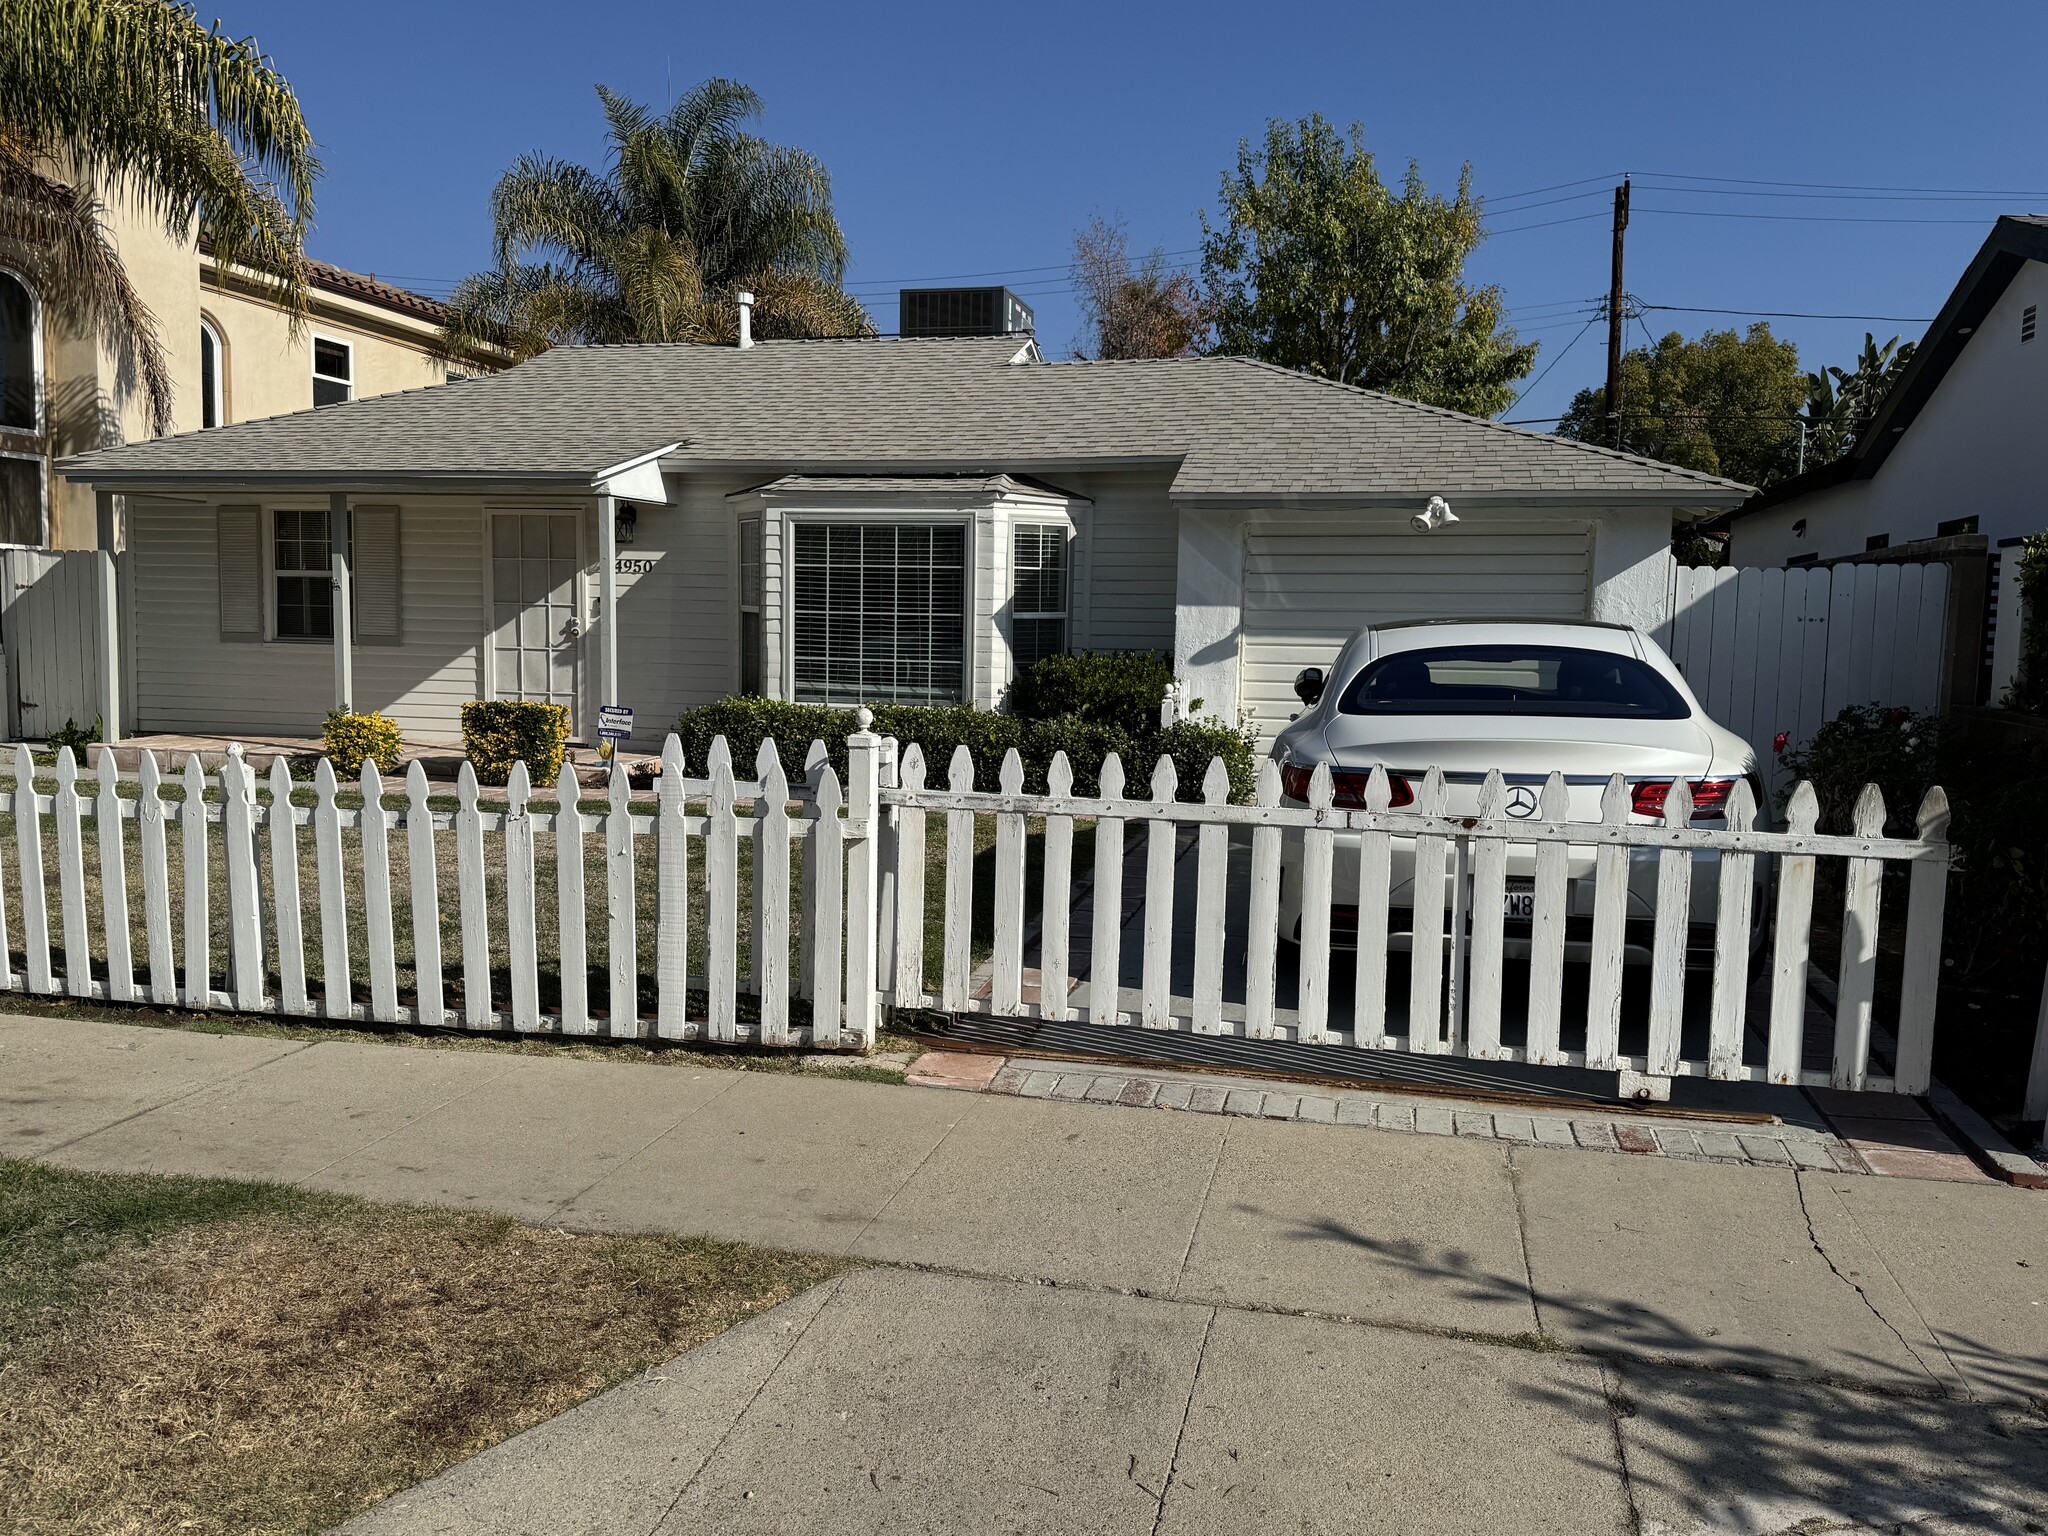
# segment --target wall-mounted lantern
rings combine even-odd
[[[631,502],[621,502],[618,507],[615,516],[616,543],[622,546],[634,543],[637,522],[637,510]]]

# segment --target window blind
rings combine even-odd
[[[965,658],[965,530],[957,526],[798,523],[794,528],[794,590],[792,596],[792,652],[796,698],[809,701],[848,704],[867,702],[956,703],[962,699]]]
[[[1061,653],[1067,646],[1067,533],[1063,527],[1047,524],[1024,524],[1015,529],[1013,549],[1013,597],[1011,613],[1011,645],[1015,668],[1019,671],[1048,656]]]

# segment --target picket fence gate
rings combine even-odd
[[[1386,770],[1374,768],[1361,810],[1336,808],[1328,766],[1315,768],[1307,807],[1282,805],[1276,765],[1260,765],[1254,805],[1231,805],[1223,763],[1211,760],[1199,804],[1179,802],[1173,761],[1160,759],[1145,798],[1127,798],[1119,758],[1104,760],[1097,797],[1076,797],[1065,753],[1050,764],[1047,795],[1025,795],[1018,753],[1006,756],[996,792],[977,791],[967,750],[953,754],[946,789],[927,788],[922,753],[911,745],[879,794],[891,827],[897,884],[890,1001],[902,1006],[1160,1030],[1615,1071],[1657,1081],[1681,1076],[1922,1094],[1928,1088],[1948,857],[1946,796],[1936,787],[1923,800],[1914,838],[1886,838],[1882,795],[1867,785],[1855,807],[1853,835],[1818,834],[1816,793],[1802,782],[1790,798],[1786,831],[1757,830],[1750,786],[1737,785],[1722,828],[1694,827],[1690,786],[1672,785],[1661,825],[1631,820],[1629,788],[1618,774],[1606,783],[1599,823],[1568,820],[1564,778],[1548,776],[1533,820],[1504,817],[1506,782],[1497,770],[1484,777],[1476,818],[1446,816],[1446,778],[1433,767],[1416,787],[1413,809],[1393,811]],[[1804,1060],[1816,861],[1846,860],[1843,936],[1831,1065],[1810,1070]],[[1657,879],[1646,1051],[1621,1052],[1625,924],[1630,854],[1655,853]],[[1692,858],[1709,850],[1721,855],[1706,1053],[1681,1055]],[[1502,1028],[1507,848],[1536,846],[1526,1043],[1506,1044]],[[1909,865],[1905,946],[1892,1073],[1871,1068],[1883,866]],[[1330,1029],[1330,893],[1338,833],[1358,833],[1359,908],[1354,981],[1356,1031]],[[1390,889],[1395,839],[1413,839],[1415,889],[1450,886],[1450,911],[1425,901],[1414,909],[1407,1034],[1387,1029]],[[1596,849],[1585,1047],[1566,1050],[1562,1041],[1569,852]],[[1753,860],[1777,862],[1764,1060],[1745,1063]],[[1225,899],[1233,829],[1250,831],[1245,993],[1240,1016],[1225,1017]],[[1277,1009],[1281,840],[1299,836],[1304,893],[1297,1009]],[[1074,825],[1085,818],[1095,824],[1086,1009],[1076,1009],[1070,963]],[[974,817],[995,817],[993,943],[984,985],[970,968]],[[936,998],[923,987],[926,817],[945,817],[944,949]],[[1118,985],[1126,926],[1125,839],[1138,824],[1145,841],[1142,914],[1129,918],[1143,955],[1137,1008],[1126,1008]],[[1191,995],[1172,992],[1176,880],[1180,828],[1195,828]],[[1043,910],[1025,912],[1027,819],[1043,817]],[[1025,996],[1024,956],[1032,928],[1040,959],[1038,997]]]
[[[30,993],[383,1024],[843,1049],[871,1046],[877,1025],[875,796],[882,739],[863,730],[849,738],[847,794],[815,742],[803,787],[788,785],[772,742],[763,743],[753,781],[736,782],[725,739],[714,742],[703,779],[688,779],[678,739],[668,737],[653,814],[635,812],[624,768],[613,769],[604,814],[584,815],[574,770],[563,766],[555,811],[532,810],[526,765],[514,765],[503,811],[482,809],[474,772],[462,766],[453,812],[429,808],[429,784],[416,762],[403,779],[406,810],[382,805],[390,786],[372,762],[360,774],[361,809],[338,805],[339,782],[326,758],[317,765],[312,807],[291,804],[295,783],[282,759],[272,763],[266,804],[239,750],[212,776],[191,756],[181,774],[183,800],[162,798],[163,778],[153,754],[142,755],[138,797],[123,796],[111,752],[101,754],[96,781],[80,774],[68,748],[58,752],[55,794],[36,793],[30,750],[17,749],[14,787],[0,802],[13,815],[24,967],[15,973],[4,897],[0,901],[0,987]],[[644,1015],[639,989],[637,860],[648,841],[655,861],[655,1010]],[[436,849],[455,841],[462,986],[460,1012],[450,1006],[440,944],[445,901]],[[553,954],[541,954],[535,904],[537,834],[553,834],[558,910]],[[608,927],[607,1018],[590,1009],[585,901],[601,899]],[[228,936],[226,967],[214,968],[211,861],[216,838],[224,867]],[[400,1002],[393,903],[409,901],[415,1001]],[[505,1005],[495,993],[488,865],[505,911]],[[44,826],[54,824],[61,976],[53,969]],[[691,973],[691,860],[702,859],[703,971]],[[139,842],[144,922],[138,954],[128,887],[129,822]],[[367,1001],[359,1001],[351,970],[350,927],[360,923],[368,952]],[[88,912],[85,822],[95,823],[100,912]],[[562,982],[560,1012],[541,1013],[541,961],[552,961]],[[405,839],[409,890],[394,892],[389,843]],[[182,879],[180,943],[173,947],[172,842]],[[299,838],[311,831],[318,878],[302,888]],[[738,963],[741,912],[751,913],[751,968],[742,977]],[[584,840],[603,837],[603,869],[586,872]],[[790,904],[792,850],[803,850],[797,912]],[[741,892],[741,846],[752,847],[752,892]],[[810,1025],[792,1021],[791,995],[809,1000]],[[320,955],[318,987],[308,984],[307,943]],[[344,830],[360,837],[353,868],[344,858]],[[742,1020],[741,997],[752,997],[758,1017]],[[96,914],[101,942],[96,976],[92,930]],[[690,993],[704,993],[702,1013],[691,1013]],[[791,975],[792,932],[801,949]]]

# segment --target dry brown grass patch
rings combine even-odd
[[[293,1532],[318,1530],[830,1276],[837,1261],[700,1240],[584,1237],[478,1216],[348,1204],[338,1210],[272,1215],[179,1228],[113,1254],[83,1272],[89,1298],[0,1354],[0,1526],[19,1532]]]

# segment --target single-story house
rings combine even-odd
[[[387,712],[417,738],[454,738],[461,704],[479,697],[563,702],[587,740],[600,703],[633,708],[635,747],[654,747],[678,711],[740,690],[826,701],[965,701],[999,707],[1018,668],[1060,649],[1157,649],[1211,713],[1249,713],[1270,733],[1296,708],[1290,682],[1364,622],[1441,615],[1585,615],[1653,627],[1664,614],[1672,521],[1723,514],[1749,494],[1740,484],[1230,357],[1049,363],[1027,335],[560,348],[501,374],[73,456],[62,472],[95,488],[125,547],[120,721],[132,732],[314,733],[337,698]],[[1419,532],[1410,520],[1440,495],[1457,521]]]
[[[2048,329],[2048,216],[2001,216],[1865,431],[1845,457],[1756,494],[1729,517],[1730,564],[1751,566],[1811,564],[1867,555],[1945,557],[1982,552],[1991,563],[1986,609],[1987,653],[1982,692],[1995,700],[2010,682],[2017,657],[2020,625],[1998,620],[1998,598],[2021,541],[2048,528],[2048,432]]]

